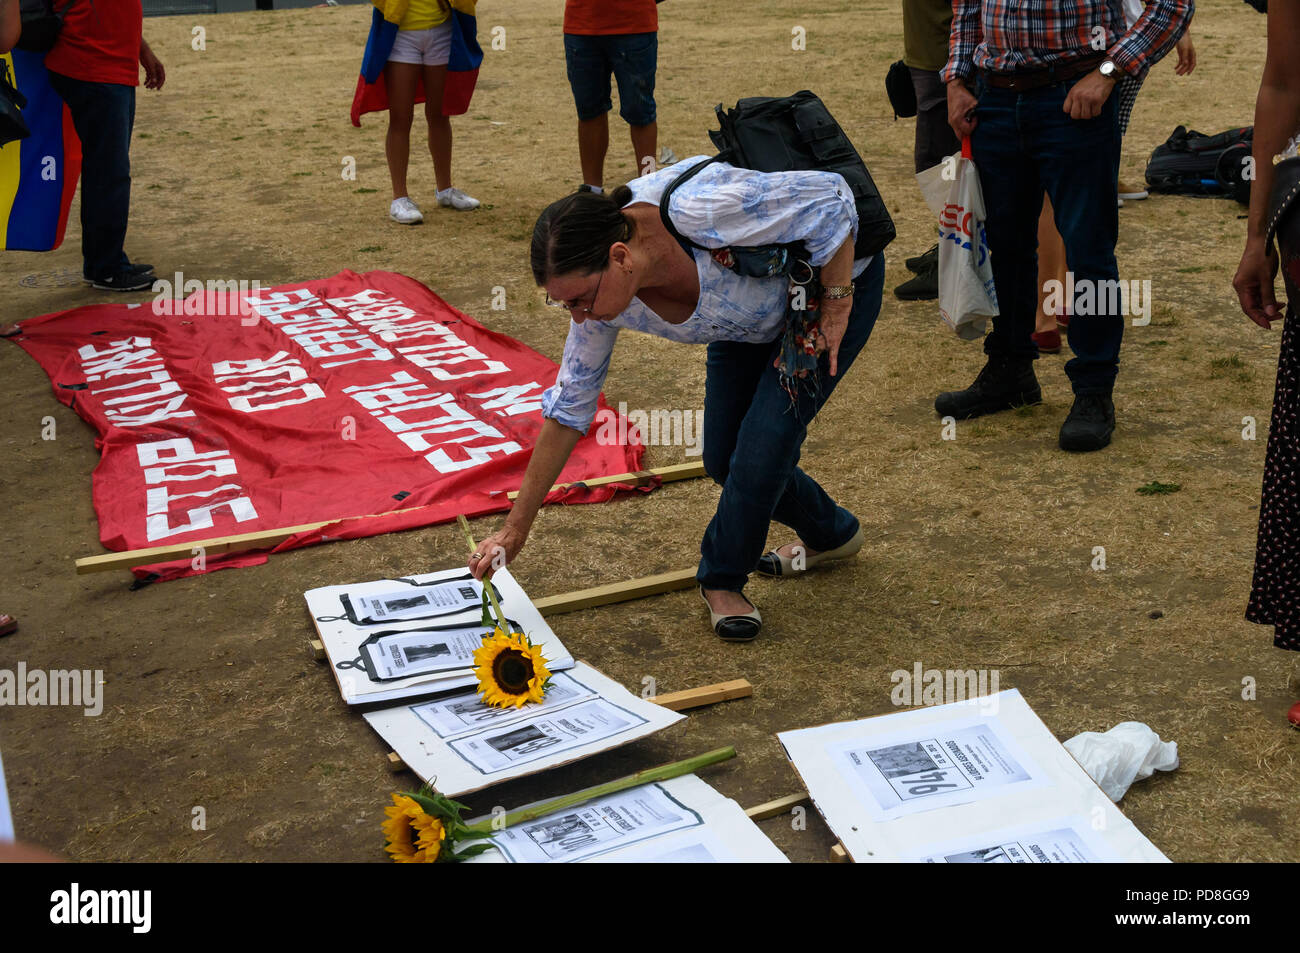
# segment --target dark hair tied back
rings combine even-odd
[[[617,242],[629,242],[634,232],[632,222],[621,211],[632,198],[632,192],[625,184],[608,193],[576,192],[551,204],[539,216],[532,236],[530,260],[536,283],[541,286],[555,276],[573,273],[589,274],[607,267],[610,247]]]

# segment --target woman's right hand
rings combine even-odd
[[[1262,239],[1249,239],[1233,282],[1243,312],[1255,323],[1266,330],[1271,328],[1270,322],[1280,317],[1279,307],[1274,294],[1274,283],[1279,264],[1276,253],[1267,247]]]
[[[468,566],[475,579],[482,580],[490,577],[497,570],[503,568],[516,557],[526,542],[527,533],[518,533],[507,524],[499,531],[483,539],[469,559]]]

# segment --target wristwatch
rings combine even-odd
[[[1112,59],[1106,59],[1099,65],[1098,70],[1105,78],[1118,82],[1121,75],[1120,70]]]
[[[822,290],[822,297],[825,299],[840,299],[852,297],[854,293],[854,288],[852,284],[841,286],[825,286]]]

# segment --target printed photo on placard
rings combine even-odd
[[[523,722],[449,742],[449,747],[481,773],[489,774],[594,742],[647,723],[645,719],[599,697],[590,701],[575,704],[550,717],[531,717]]]
[[[999,726],[995,715],[961,724],[946,725],[929,731],[918,729],[919,736],[844,743],[828,751],[840,771],[854,785],[866,792],[865,804],[879,820],[924,811],[950,804],[998,796],[1011,786],[1042,783],[1041,775],[1035,772],[1031,761]]]
[[[928,863],[1088,863],[1113,862],[1122,859],[1101,838],[1089,830],[1089,822],[1084,818],[1062,817],[1036,825],[990,831],[982,835],[968,836],[946,843],[920,846],[912,859]]]
[[[556,709],[584,696],[593,696],[597,693],[565,673],[553,674],[543,702],[528,705],[526,709],[493,707],[486,704],[475,689],[420,704],[411,706],[411,711],[440,737],[444,738],[491,725],[533,717],[540,712]]]
[[[336,663],[336,669],[343,670],[362,668],[372,681],[386,681],[436,672],[472,668],[474,652],[482,646],[483,637],[493,630],[488,626],[445,625],[379,632],[368,637],[358,648],[358,659]]]
[[[346,620],[355,625],[374,625],[404,621],[415,621],[457,614],[481,608],[483,597],[483,584],[466,572],[462,575],[432,583],[422,583],[402,578],[391,580],[395,583],[404,583],[405,587],[361,595],[345,592],[338,595],[345,614],[341,616],[320,616],[316,621],[325,622]],[[501,593],[494,587],[493,592],[500,601]]]
[[[511,862],[572,862],[617,849],[676,830],[702,825],[703,820],[700,814],[688,808],[656,783],[627,790],[568,810],[504,829],[492,837],[491,842]]]

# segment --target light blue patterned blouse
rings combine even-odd
[[[782,275],[770,278],[742,277],[716,263],[706,251],[692,249],[701,288],[696,311],[681,325],[665,321],[637,298],[614,320],[571,322],[557,381],[542,397],[542,415],[585,434],[594,417],[618,331],[626,328],[685,343],[724,341],[762,343],[775,340],[785,328],[787,281]],[[839,173],[809,171],[766,174],[714,162],[678,189],[670,200],[670,216],[679,233],[708,248],[804,242],[814,266],[823,266],[851,234],[856,239],[858,219],[850,188]],[[664,191],[674,179],[709,156],[696,156],[629,182],[634,202],[658,205]],[[856,278],[869,262],[869,258],[855,261],[853,274]]]

